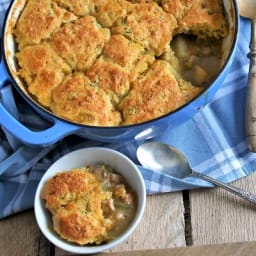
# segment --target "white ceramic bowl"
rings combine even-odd
[[[138,169],[134,163],[124,155],[111,149],[95,147],[77,150],[69,153],[58,160],[53,164],[50,167],[43,176],[38,186],[35,196],[34,207],[36,219],[40,229],[47,239],[56,246],[68,252],[80,254],[90,254],[102,252],[110,249],[124,241],[134,230],[142,218],[146,202],[146,191],[144,181]],[[46,181],[57,173],[57,172],[70,170],[77,167],[81,167],[92,163],[103,163],[113,168],[116,172],[121,174],[126,180],[133,190],[137,193],[138,201],[137,211],[132,222],[124,233],[116,239],[105,244],[92,246],[83,246],[70,243],[64,240],[48,226],[52,225],[50,212],[45,208],[43,200],[40,197],[40,193]]]

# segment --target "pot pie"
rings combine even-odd
[[[46,207],[50,212],[52,216],[53,228],[63,239],[82,245],[89,244],[101,244],[113,240],[125,231],[131,222],[135,215],[137,207],[137,200],[136,195],[125,182],[123,177],[117,173],[109,166],[101,164],[95,164],[80,168],[76,168],[69,171],[63,171],[58,173],[47,181],[42,190],[40,195],[44,202]]]
[[[79,124],[99,126],[118,126],[135,124],[151,120],[169,113],[182,106],[194,98],[208,86],[221,68],[222,40],[228,33],[228,25],[225,15],[222,1],[216,0],[135,0],[131,1],[119,0],[28,0],[17,22],[13,32],[17,45],[17,51],[16,56],[19,67],[18,75],[24,80],[28,91],[37,102],[51,111],[59,117]]]

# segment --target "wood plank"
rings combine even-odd
[[[40,232],[36,223],[33,211],[27,211],[22,213],[14,215],[10,217],[0,220],[0,254],[4,256],[11,255],[30,255],[47,256],[51,255],[51,246],[49,242],[44,238]]]
[[[203,189],[192,191],[190,193],[190,206],[192,233],[193,245],[221,244],[223,243],[234,242],[251,241],[256,240],[256,206],[220,188],[215,188],[213,189]],[[256,193],[256,173],[235,182],[232,184],[252,193]]]
[[[196,256],[201,255],[214,256],[218,255],[219,256],[230,256],[228,255],[237,256],[254,256],[256,249],[256,242],[248,242],[246,243],[232,243],[221,245],[198,246],[196,247],[187,247],[163,249],[151,250],[139,251],[116,253],[111,254],[111,256]],[[102,254],[102,256],[106,256],[110,254]]]
[[[172,193],[157,195],[147,196],[147,202],[145,212],[142,221],[132,235],[124,242],[120,245],[113,249],[111,252],[124,252],[138,250],[146,250],[160,248],[168,248],[186,246],[184,224],[184,211],[182,193],[178,192],[176,193]],[[65,255],[71,255],[57,248],[56,249],[56,256]]]

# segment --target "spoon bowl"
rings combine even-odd
[[[158,142],[149,142],[151,143],[146,143],[140,146],[137,151],[137,157],[140,163],[145,167],[149,169],[152,169],[157,172],[166,174],[178,178],[182,179],[190,175],[192,171],[187,160],[183,154],[175,148],[167,144],[163,144]]]
[[[177,149],[167,144],[164,144],[160,142],[149,142],[143,144],[138,147],[137,152],[137,157],[142,166],[155,172],[156,172],[171,176],[175,178],[182,179],[191,176],[205,180],[222,188],[230,192],[235,194],[240,197],[247,200],[252,203],[256,203],[256,195],[240,189],[228,184],[222,182],[218,180],[199,172],[192,170],[186,157]]]

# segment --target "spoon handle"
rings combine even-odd
[[[216,185],[246,200],[247,200],[252,203],[256,204],[256,195],[238,188],[234,186],[224,183],[209,176],[193,171],[191,175],[192,176],[199,178],[200,178]]]
[[[256,19],[252,19],[251,22],[251,32],[250,53],[249,51],[248,57],[250,60],[250,64],[248,78],[247,98],[246,101],[246,139],[248,146],[248,147],[252,152],[256,152]]]

